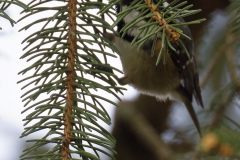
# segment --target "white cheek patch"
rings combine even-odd
[[[140,29],[139,31],[138,28],[146,24],[147,22],[144,20],[142,20],[139,22],[129,29],[128,28],[128,32],[126,32],[130,35],[135,37],[136,36],[140,33]],[[123,21],[127,24],[134,20],[140,13],[140,12],[136,10],[132,10],[130,13],[123,18]],[[122,7],[123,11],[127,9],[127,6],[126,5]],[[155,30],[152,28],[156,26],[152,26],[148,29],[151,30]],[[138,37],[141,38],[142,38],[144,34],[142,34]],[[155,38],[154,37],[154,35],[149,38],[151,39]],[[159,36],[160,37],[161,37],[160,33]]]
[[[135,36],[139,34],[139,30],[138,29],[139,27],[144,25],[145,24],[147,23],[143,20],[139,22],[133,27],[128,30],[128,34],[132,36]],[[136,18],[139,14],[139,12],[135,10],[132,10],[130,13],[123,18],[124,22],[127,24],[129,23]],[[126,10],[127,6],[123,6],[123,11]],[[142,36],[139,37],[142,38]]]
[[[129,14],[124,17],[123,20],[126,22],[124,23],[129,23],[139,15],[139,12],[136,10],[132,10]],[[140,22],[135,25],[141,26],[139,25],[143,25],[147,22],[143,21],[140,21]],[[126,5],[122,7],[123,11],[127,9],[127,6]]]
[[[163,5],[165,7],[166,7],[170,4],[168,2],[164,2]]]

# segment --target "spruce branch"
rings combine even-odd
[[[230,6],[228,7],[228,11],[230,15],[229,27],[226,32],[225,40],[219,49],[219,54],[216,55],[217,58],[213,59],[212,66],[208,72],[209,72],[206,77],[203,84],[206,84],[206,82],[211,72],[209,71],[213,71],[212,67],[216,67],[217,60],[218,59],[225,54],[228,67],[228,71],[230,75],[231,80],[230,84],[226,85],[226,87],[218,92],[215,97],[210,106],[217,109],[216,113],[209,127],[211,129],[212,129],[217,126],[221,119],[225,117],[224,114],[227,107],[229,107],[230,102],[231,102],[237,92],[239,95],[239,86],[240,88],[239,78],[237,74],[237,67],[234,60],[234,56],[236,52],[236,46],[235,44],[239,43],[239,33],[234,31],[236,26],[239,28],[239,22],[237,21],[239,16],[238,11],[237,13],[238,8],[235,7],[240,7],[240,5],[239,1],[237,1],[233,0]],[[229,10],[230,8],[233,10]]]
[[[132,45],[138,45],[138,50],[140,50],[145,42],[152,36],[155,45],[157,38],[155,37],[161,33],[162,43],[162,48],[158,54],[158,58],[157,63],[158,65],[163,50],[170,49],[175,50],[171,43],[175,42],[182,46],[186,48],[182,43],[180,39],[180,35],[185,37],[190,38],[182,32],[183,31],[177,27],[181,26],[200,23],[206,19],[193,20],[195,21],[181,23],[176,19],[191,15],[199,12],[202,10],[189,10],[193,5],[189,5],[182,7],[188,2],[186,1],[182,2],[178,4],[179,0],[172,1],[169,5],[165,5],[166,0],[161,0],[157,1],[153,0],[133,0],[131,4],[124,10],[117,14],[117,19],[112,25],[112,29],[127,15],[133,10],[137,10],[141,13],[137,16],[130,22],[123,27],[120,32],[122,32],[123,37],[128,31],[133,26],[140,22],[142,20],[148,19],[148,21],[145,25],[138,28],[139,32],[137,36],[136,35],[132,42]],[[105,8],[111,8],[114,4],[119,3],[121,7],[121,0],[116,1],[110,0],[109,5]],[[151,53],[153,56],[155,50],[153,47]],[[101,10],[100,13],[103,14],[106,10]],[[185,53],[189,56],[188,52]]]
[[[43,130],[47,133],[40,139],[27,140],[34,143],[32,146],[25,149],[19,159],[78,159],[88,160],[91,159],[100,159],[100,152],[114,159],[110,152],[115,153],[113,147],[116,142],[112,135],[105,129],[101,125],[99,121],[107,124],[111,124],[111,119],[106,110],[103,102],[117,105],[104,95],[100,95],[97,91],[102,91],[119,99],[117,93],[121,93],[124,88],[116,86],[116,76],[112,71],[121,72],[120,70],[108,64],[108,57],[117,57],[113,53],[106,51],[106,47],[116,52],[116,47],[107,39],[103,35],[105,29],[115,32],[107,22],[100,16],[92,12],[92,8],[100,10],[107,5],[100,0],[96,2],[87,0],[73,0],[69,1],[63,0],[59,0],[53,5],[52,1],[40,1],[33,0],[28,4],[29,10],[25,10],[21,13],[26,13],[17,21],[20,22],[34,15],[40,14],[45,11],[54,11],[53,15],[42,16],[38,19],[34,19],[30,24],[26,24],[20,31],[27,30],[38,24],[39,29],[25,38],[22,43],[27,45],[22,49],[26,52],[21,56],[21,59],[27,59],[28,67],[18,73],[27,76],[18,82],[25,83],[22,89],[28,89],[22,96],[25,108],[22,113],[28,114],[24,120],[25,129],[21,136],[24,137]],[[34,151],[49,144],[53,144],[52,149],[45,153],[34,155],[29,155]],[[108,11],[104,14],[111,18],[112,12]],[[87,149],[93,150],[90,153]]]
[[[229,73],[232,80],[237,86],[239,85],[238,82],[239,84],[237,73],[237,68],[234,56],[236,51],[236,45],[237,47],[240,41],[239,31],[239,26],[240,24],[238,20],[240,15],[238,13],[238,9],[240,6],[240,5],[239,1],[235,0],[232,0],[231,4],[228,6],[227,10],[230,15],[230,21],[227,23],[229,23],[224,42],[221,45],[215,52],[216,52],[210,62],[207,69],[206,68],[207,71],[202,81],[201,85],[202,89],[206,84],[217,65],[221,65],[219,63],[220,58],[225,55],[227,61]]]
[[[7,0],[0,0],[0,17],[2,17],[6,19],[10,22],[11,26],[13,27],[16,22],[10,17],[8,15],[5,11],[13,4],[18,6],[27,11],[28,10],[30,10],[30,8],[25,4],[24,3],[17,0],[11,0],[13,1]],[[0,26],[0,30],[2,29]]]
[[[121,108],[118,112],[119,116],[123,121],[139,139],[141,139],[141,143],[142,143],[153,152],[154,155],[159,159],[170,160],[175,159],[172,157],[174,157],[173,153],[169,146],[164,143],[156,132],[151,126],[151,125],[143,115],[137,110],[131,107],[127,107],[123,109]]]

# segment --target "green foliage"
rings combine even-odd
[[[181,40],[177,37],[174,36],[183,36],[192,39],[185,34],[184,34],[182,30],[177,27],[181,26],[200,23],[206,19],[195,20],[191,22],[180,22],[176,19],[185,17],[190,15],[195,14],[201,11],[200,9],[196,10],[188,10],[194,5],[189,5],[182,7],[188,2],[186,1],[179,3],[178,4],[179,0],[175,0],[171,2],[168,6],[163,6],[166,0],[152,1],[148,0],[151,4],[146,3],[147,0],[133,0],[127,9],[117,14],[117,20],[113,23],[112,28],[116,26],[122,19],[134,9],[140,12],[138,16],[137,16],[130,22],[121,29],[123,37],[131,28],[142,20],[149,19],[148,23],[138,28],[139,32],[137,36],[132,40],[132,45],[138,45],[138,50],[140,50],[145,42],[150,38],[148,37],[154,37],[153,44],[156,44],[157,38],[161,33],[162,41],[162,47],[158,55],[157,64],[159,63],[161,55],[163,50],[170,49],[175,50],[175,49],[170,42],[175,41],[184,48],[185,47]],[[121,0],[110,0],[109,5],[105,8],[111,8],[114,4],[119,3],[121,6]],[[153,56],[155,49],[153,46],[151,53]],[[189,55],[187,50],[185,50],[187,55]],[[153,4],[155,7],[150,8]],[[138,39],[141,34],[142,38]],[[105,9],[101,12],[104,13]],[[156,19],[153,17],[157,17]]]
[[[221,159],[232,160],[239,159],[240,153],[239,142],[239,131],[240,127],[239,118],[239,82],[239,64],[238,60],[239,54],[239,46],[240,42],[239,35],[239,12],[240,4],[238,0],[231,0],[230,4],[227,8],[225,13],[220,12],[216,17],[221,15],[221,21],[213,20],[212,24],[209,25],[209,32],[207,32],[208,36],[202,39],[210,42],[206,43],[208,46],[201,45],[200,49],[205,51],[200,51],[199,54],[203,57],[202,63],[204,67],[207,66],[204,70],[204,75],[202,87],[206,88],[205,99],[209,104],[205,110],[201,112],[203,117],[205,133],[204,137],[209,133],[215,134],[217,138],[217,144],[212,150],[198,155],[196,159],[200,158],[208,160],[216,160]],[[209,81],[212,83],[205,83]],[[217,25],[221,23],[221,25]]]
[[[239,29],[240,27],[240,13],[239,15],[240,11],[240,1],[236,0],[231,0],[231,5],[227,8],[229,9],[227,9],[230,14],[232,14],[232,18],[230,24],[230,31],[234,36],[238,37],[240,33]],[[238,42],[237,40],[235,43],[236,44],[239,46],[240,44],[239,40]]]
[[[9,6],[10,7],[11,4],[14,4],[26,10],[29,10],[29,8],[23,3],[17,0],[12,1],[8,0],[0,0],[0,7],[1,5],[0,12],[0,17],[2,17],[8,20],[13,27],[15,23],[16,25],[16,22],[11,18],[10,18],[6,12],[6,10]],[[1,26],[0,29],[2,29]]]
[[[221,143],[227,143],[231,145],[236,152],[240,155],[239,137],[239,132],[238,130],[234,130],[226,126],[221,126],[223,127],[216,128],[211,132],[215,133],[218,136],[220,144]]]
[[[121,72],[120,70],[108,64],[108,57],[117,57],[112,52],[108,52],[106,48],[118,53],[117,49],[111,41],[104,37],[103,31],[107,30],[117,34],[113,29],[117,24],[121,20],[133,9],[140,11],[140,14],[120,31],[124,34],[138,22],[143,19],[150,18],[149,22],[145,25],[139,28],[140,31],[138,36],[133,40],[132,45],[136,44],[140,49],[149,37],[153,36],[157,37],[157,33],[161,32],[163,41],[162,44],[163,49],[168,48],[174,50],[173,46],[171,45],[167,28],[151,18],[155,15],[149,11],[149,6],[142,0],[134,0],[127,10],[115,15],[113,8],[116,3],[120,3],[120,0],[110,0],[108,5],[101,1],[79,0],[76,5],[77,30],[73,32],[69,29],[72,25],[68,16],[69,12],[68,0],[45,1],[39,0],[33,0],[26,6],[18,1],[4,1],[1,10],[3,17],[9,20],[12,25],[16,22],[5,14],[4,10],[11,4],[18,4],[24,8],[24,16],[18,21],[22,21],[37,15],[41,15],[37,19],[23,27],[20,31],[31,29],[36,25],[43,25],[22,41],[28,44],[24,47],[25,53],[20,57],[27,60],[30,65],[18,74],[26,74],[26,78],[18,82],[25,83],[22,89],[28,89],[22,96],[26,108],[22,113],[28,113],[25,119],[25,130],[20,137],[24,137],[39,131],[45,131],[43,138],[26,140],[34,144],[24,150],[21,159],[61,159],[63,147],[69,145],[69,159],[100,159],[99,152],[105,154],[114,159],[112,153],[115,153],[113,147],[116,143],[114,137],[99,123],[111,124],[111,120],[107,112],[103,103],[106,102],[116,105],[112,100],[104,94],[99,95],[98,91],[103,91],[118,98],[117,93],[122,93],[123,88],[117,86],[116,81],[116,75],[111,71]],[[171,24],[171,29],[177,31],[180,35],[186,37],[178,27],[183,25],[196,24],[201,22],[205,19],[196,20],[191,22],[181,23],[176,22],[176,19],[191,15],[201,10],[189,10],[193,5],[184,6],[186,1],[179,3],[179,0],[173,0],[168,7],[163,7],[163,3],[167,0],[161,0],[159,1],[150,1],[160,8],[159,12],[167,24]],[[72,113],[70,116],[72,128],[70,130],[71,140],[68,145],[66,134],[63,133],[67,127],[66,122],[66,116],[69,105],[72,101],[74,105],[71,107]],[[72,49],[68,41],[71,36],[76,37],[75,46],[77,50],[74,54],[74,63],[70,65],[68,52]],[[35,155],[31,155],[32,152],[50,144],[52,147],[48,152]],[[75,82],[70,86],[77,89],[70,93],[74,98],[69,97],[69,73],[75,73],[70,77]],[[106,22],[103,15],[107,16],[111,19],[117,18],[112,25]],[[214,107],[223,103],[215,99],[212,104]],[[55,13],[44,16],[44,11],[52,11]],[[232,96],[236,90],[232,89],[228,99]],[[236,19],[233,24],[238,27],[238,20]],[[96,14],[92,10],[96,10],[101,14]],[[144,35],[142,39],[137,39],[140,35]],[[238,30],[233,28],[234,33],[238,33]],[[178,40],[179,45],[184,45]],[[73,66],[73,70],[68,66]],[[161,56],[161,49],[159,57]]]
[[[67,93],[68,87],[66,84],[69,80],[67,75],[71,71],[69,67],[69,58],[68,51],[72,48],[69,45],[69,28],[71,25],[68,15],[69,9],[67,3],[63,0],[52,5],[53,1],[40,1],[32,1],[28,6],[31,10],[23,10],[26,14],[18,21],[21,21],[37,14],[39,15],[45,11],[55,11],[55,14],[45,17],[41,16],[25,26],[20,31],[29,29],[37,24],[39,25],[43,24],[41,28],[25,38],[22,42],[27,44],[24,50],[28,49],[20,58],[27,58],[28,63],[33,63],[18,74],[25,74],[29,73],[29,76],[20,81],[26,83],[21,89],[29,89],[22,96],[26,108],[22,113],[29,112],[25,119],[25,130],[20,137],[24,137],[41,130],[47,131],[45,136],[40,139],[33,139],[26,141],[35,143],[24,150],[21,159],[61,159],[62,156],[60,152],[67,141],[63,132],[66,126],[64,116],[66,112],[69,101]],[[72,94],[76,95],[74,99],[70,99],[75,103],[72,107],[72,123],[71,138],[69,158],[77,154],[83,159],[99,159],[99,151],[114,159],[111,154],[107,150],[114,152],[113,147],[115,143],[114,137],[105,129],[101,125],[99,120],[107,124],[111,124],[111,120],[103,105],[103,101],[116,105],[113,101],[109,100],[105,95],[99,95],[94,92],[102,90],[113,95],[119,99],[115,92],[121,93],[122,88],[116,86],[115,76],[112,72],[108,72],[97,68],[102,67],[119,72],[121,71],[107,64],[107,60],[109,56],[116,57],[115,55],[105,50],[105,47],[115,51],[115,46],[107,39],[103,37],[103,33],[98,27],[112,30],[106,21],[93,13],[91,9],[101,8],[107,5],[101,2],[81,1],[77,3],[76,17],[77,21],[77,31],[70,34],[76,37],[76,45],[77,51],[74,55],[74,67],[76,75],[72,77],[76,82],[72,85],[77,89]],[[52,149],[45,153],[37,155],[28,155],[32,152],[49,144],[53,144]],[[84,149],[91,149],[95,155]],[[102,55],[103,60],[99,59]]]

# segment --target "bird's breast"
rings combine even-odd
[[[171,90],[177,88],[180,84],[180,78],[178,70],[172,61],[170,55],[167,53],[163,53],[159,62],[157,66],[156,63],[159,52],[161,48],[160,43],[156,48],[154,56],[151,56],[151,48],[149,51],[143,50],[137,51],[137,45],[132,45],[128,42],[122,39],[117,37],[115,43],[118,48],[120,52],[120,56],[125,77],[128,77],[129,84],[133,85],[137,89],[144,93],[158,94],[167,94]],[[165,55],[165,60],[163,59]]]

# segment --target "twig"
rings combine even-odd
[[[232,98],[236,92],[239,92],[239,85],[240,87],[239,79],[238,79],[236,67],[234,57],[235,52],[234,51],[234,46],[232,45],[236,40],[231,33],[228,33],[226,39],[226,45],[228,46],[226,50],[225,55],[227,59],[229,73],[233,84],[236,85],[235,90],[228,96],[227,101],[226,101],[221,105],[216,113],[216,114],[211,124],[210,125],[210,129],[212,129],[217,124],[228,105],[232,100]]]
[[[228,46],[226,44],[222,44],[224,45],[221,45],[221,47],[219,47],[211,61],[207,68],[208,68],[206,73],[200,85],[202,89],[205,86],[211,75],[220,59],[223,55],[226,47]]]
[[[198,151],[196,151],[194,155],[191,159],[192,160],[196,160],[199,156],[200,152]]]
[[[234,36],[230,33],[226,35],[230,35],[225,38],[228,40],[226,40],[229,47],[227,48],[227,52],[225,53],[227,60],[229,73],[232,80],[235,85],[240,86],[240,84],[238,78],[237,71],[236,67],[237,68],[235,63],[236,61],[234,59],[235,50],[232,44],[240,39],[238,38],[240,37],[232,37]]]
[[[210,130],[212,130],[218,123],[225,110],[228,106],[228,105],[232,100],[231,96],[232,97],[233,97],[235,93],[236,92],[232,92],[233,94],[227,98],[227,102],[226,100],[223,104],[220,105],[222,106],[219,106],[218,110],[215,115],[209,127]]]
[[[159,10],[156,5],[155,5],[150,1],[152,0],[145,0],[145,2],[149,7],[149,8],[154,15],[153,14],[152,18],[154,21],[158,21],[160,26],[164,26],[164,31],[165,31],[167,36],[170,41],[178,41],[180,37],[180,33],[174,29],[173,29],[171,25],[167,23],[162,14],[159,13]]]
[[[131,127],[129,127],[142,141],[149,149],[153,151],[156,157],[161,160],[171,160],[173,155],[171,150],[170,149],[159,137],[148,122],[146,120],[136,109],[132,108],[127,108],[119,110],[119,116]]]

